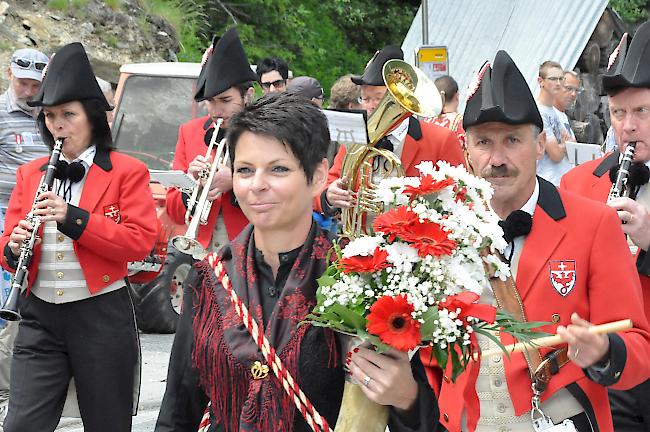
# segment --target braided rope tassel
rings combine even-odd
[[[298,386],[289,372],[284,366],[266,337],[260,330],[256,322],[249,313],[248,309],[237,295],[232,288],[227,274],[224,267],[219,259],[217,254],[211,252],[207,257],[209,263],[214,270],[217,277],[221,284],[228,293],[232,303],[247,329],[260,348],[265,359],[271,366],[272,370],[281,383],[286,392],[293,401],[313,431],[332,432],[326,421],[318,412]]]
[[[208,404],[206,408],[203,416],[199,424],[199,426],[197,432],[208,432],[210,427],[210,412],[211,402],[208,402]]]

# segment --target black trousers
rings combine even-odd
[[[623,391],[609,390],[609,396],[615,432],[646,432],[650,431],[650,379],[643,383],[629,390]]]
[[[41,432],[54,431],[60,419],[70,378],[74,377],[81,416],[85,432],[131,432],[135,367],[138,367],[139,345],[131,299],[127,287],[103,295],[75,302],[60,304],[47,303],[33,295],[21,296],[19,305],[22,318],[16,339],[11,369],[10,396],[8,412],[4,425],[4,432]]]

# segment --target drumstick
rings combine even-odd
[[[558,335],[554,335],[552,336],[542,337],[533,339],[528,343],[519,342],[514,344],[507,345],[503,348],[509,353],[521,352],[528,348],[533,348],[548,347],[567,343]],[[631,319],[626,319],[624,320],[616,321],[589,327],[588,330],[591,333],[598,334],[618,332],[632,328],[633,324]],[[505,355],[504,351],[499,348],[493,348],[495,349],[486,350],[481,353],[481,356],[490,356],[500,354]],[[478,355],[474,354],[473,358],[476,362]]]

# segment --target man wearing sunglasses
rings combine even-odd
[[[263,59],[257,64],[256,71],[261,86],[264,94],[284,92],[287,88],[289,73],[289,69],[287,63],[282,59],[274,57],[268,57]]]
[[[36,125],[37,110],[27,105],[27,101],[31,100],[40,90],[42,75],[49,58],[43,53],[33,49],[19,49],[13,53],[6,72],[9,79],[9,85],[6,91],[0,95],[0,220],[3,220],[11,193],[15,185],[15,173],[18,167],[32,160],[49,154],[49,150],[43,142]],[[17,323],[10,323],[0,331],[0,425],[4,416],[6,407],[4,400],[9,388],[9,372],[13,343],[17,330]],[[0,271],[0,290],[4,290],[4,284],[8,284],[9,278]],[[0,301],[4,302],[4,297],[0,296]],[[4,226],[0,225],[0,234]]]

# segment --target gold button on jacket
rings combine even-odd
[[[108,275],[103,275],[102,279],[104,283],[105,282],[109,282],[110,278]]]

